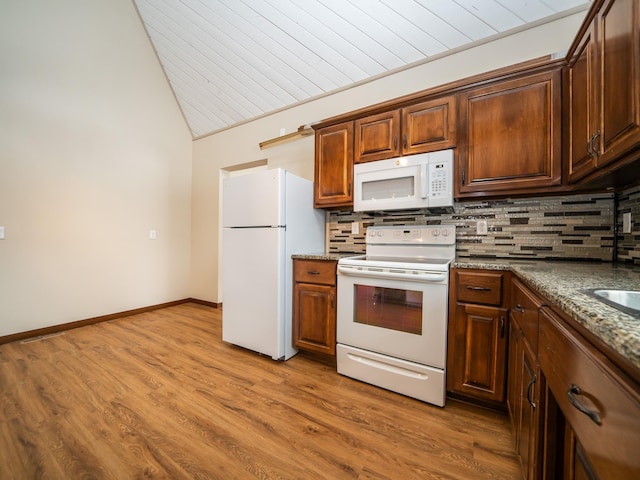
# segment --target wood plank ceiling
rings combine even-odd
[[[494,37],[580,11],[585,11],[589,4],[587,0],[133,0],[193,135],[197,138],[380,76],[427,61],[432,57]]]

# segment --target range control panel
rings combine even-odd
[[[419,225],[415,226],[372,226],[367,229],[366,240],[366,244],[413,244],[417,245],[424,244],[439,244],[450,245],[455,243],[455,225]]]

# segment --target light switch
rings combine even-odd
[[[6,239],[5,238],[5,228],[4,226],[0,226],[0,240]]]
[[[149,239],[154,240],[156,239],[156,230],[153,230],[153,229],[149,231]]]
[[[358,221],[354,221],[351,225],[351,233],[354,234],[359,234],[360,232],[360,225]]]

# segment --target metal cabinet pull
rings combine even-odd
[[[600,130],[592,136],[591,141],[591,149],[592,153],[596,156],[600,156],[600,152],[599,149],[596,144],[596,140],[600,138],[601,134]]]
[[[394,136],[393,146],[394,150],[397,149],[398,145],[398,137],[396,136]]]
[[[598,425],[602,425],[601,419],[598,413],[583,406],[574,395],[581,395],[581,390],[576,384],[572,384],[570,388],[567,392],[567,395],[571,404],[577,409],[581,412],[588,416],[592,421]]]
[[[330,301],[331,309],[334,309],[335,308],[334,301],[334,295],[332,295],[334,294],[330,295]]]
[[[535,409],[536,407],[536,403],[531,400],[531,388],[537,381],[537,376],[535,375],[534,374],[527,386],[526,391],[526,397],[528,402],[531,406],[531,407]]]
[[[500,318],[500,338],[504,338],[505,334],[505,319],[502,315]]]
[[[308,271],[307,273],[311,275],[318,275],[321,273],[318,271]]]
[[[525,311],[520,304],[516,304],[514,308],[514,310],[515,310],[520,313],[523,314],[525,313]]]
[[[466,288],[470,290],[479,291],[491,291],[491,288],[486,287],[482,287],[467,285]]]
[[[408,147],[407,135],[405,133],[403,136],[403,145],[404,149],[407,149]]]

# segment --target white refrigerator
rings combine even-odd
[[[223,179],[223,200],[222,211],[223,233],[222,258],[222,340],[270,356],[275,360],[288,359],[297,352],[292,343],[292,254],[322,253],[324,249],[324,212],[313,208],[313,183],[281,169],[272,169]]]

